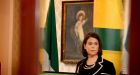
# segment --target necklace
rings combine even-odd
[[[82,68],[86,69],[90,69],[94,67],[96,65],[94,64],[92,65],[84,65],[84,67]]]

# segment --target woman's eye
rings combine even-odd
[[[99,43],[96,42],[93,44],[97,45]]]
[[[92,42],[89,42],[88,45],[92,45]]]

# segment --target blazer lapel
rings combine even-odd
[[[94,75],[98,73],[102,68],[103,67],[102,62],[103,64],[103,59],[101,58],[100,57],[98,61],[97,59],[97,62],[93,70],[94,71],[93,74]]]

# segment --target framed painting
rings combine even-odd
[[[82,42],[84,38],[85,35],[89,32],[93,32],[93,1],[63,1],[62,4],[62,28],[61,49],[62,49],[61,52],[61,61],[63,61],[65,63],[76,63],[83,58],[84,58],[81,51],[82,51]]]

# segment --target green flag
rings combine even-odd
[[[55,12],[54,1],[55,0],[50,0],[50,4],[49,7],[46,21],[46,25],[44,29],[44,39],[45,37],[44,43],[44,47],[47,52],[49,57],[50,65],[55,72],[58,72],[59,70],[58,56],[57,43],[56,28]]]

